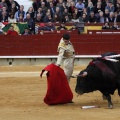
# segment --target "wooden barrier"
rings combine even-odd
[[[19,36],[15,36],[1,35],[0,38],[0,56],[36,56],[47,55],[45,56],[53,55],[57,55],[57,47],[60,40],[62,36],[62,34],[56,34],[58,35],[50,34],[46,34],[44,35],[37,35]],[[105,35],[97,34],[99,35],[93,34],[92,35],[86,34],[87,35],[81,34],[82,35],[76,34],[71,34],[71,42],[72,42],[74,46],[76,51],[76,55],[99,55],[105,52],[109,52],[111,51],[120,53],[120,37],[119,33],[118,35]]]

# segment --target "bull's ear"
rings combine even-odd
[[[88,76],[86,75],[89,74],[85,71],[81,74],[79,75],[82,77]]]

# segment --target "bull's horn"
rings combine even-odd
[[[82,72],[84,73],[79,76],[83,77],[87,76],[87,72]]]

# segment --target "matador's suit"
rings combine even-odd
[[[58,46],[58,50],[59,54],[57,60],[57,65],[61,65],[64,59],[64,65],[63,63],[64,67],[64,71],[67,78],[68,82],[70,82],[70,76],[72,75],[74,67],[74,64],[75,52],[74,48],[71,42],[69,41],[70,42],[66,45],[63,39],[63,37],[60,41],[59,45]]]

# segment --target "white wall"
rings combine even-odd
[[[17,1],[20,5],[24,5],[24,9],[26,13],[28,9],[31,5],[32,7],[32,1],[30,0],[14,0]]]
[[[44,59],[39,59],[31,58],[33,59],[28,58],[30,59],[26,58],[22,58],[24,59],[18,58],[12,58],[14,59],[10,58],[2,58],[4,59],[0,59],[0,66],[5,66],[14,65],[12,66],[21,65],[47,65],[51,63],[56,63],[57,58],[56,60],[55,58],[52,59],[48,58],[50,59],[42,58]],[[88,65],[88,63],[93,59],[87,58],[79,58],[81,59],[76,58],[75,61],[75,65]]]

